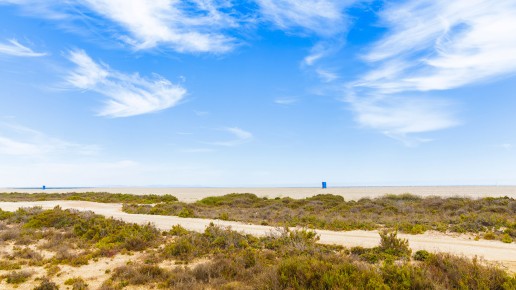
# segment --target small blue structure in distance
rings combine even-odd
[[[42,187],[42,190],[45,190],[46,188],[46,186],[44,184]]]
[[[322,182],[322,189],[326,189],[327,187],[327,183],[326,182]]]

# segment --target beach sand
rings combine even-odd
[[[53,193],[76,192],[103,192],[118,193],[141,194],[156,194],[158,195],[169,194],[176,196],[180,201],[189,202],[193,202],[209,196],[219,196],[231,193],[253,193],[260,197],[266,197],[270,198],[281,197],[289,197],[297,199],[304,198],[320,194],[330,194],[341,195],[347,200],[356,200],[367,197],[372,198],[381,196],[387,194],[398,194],[409,193],[421,196],[431,196],[433,195],[445,197],[457,196],[474,198],[485,197],[496,197],[505,196],[516,198],[516,186],[403,186],[381,187],[372,186],[370,187],[331,187],[326,189],[305,187],[276,187],[272,188],[258,187],[232,187],[227,188],[215,187],[184,188],[178,187],[173,188],[157,187],[118,187],[96,188],[49,189],[45,190],[37,189],[0,188],[0,192],[25,192],[29,193],[42,192]]]

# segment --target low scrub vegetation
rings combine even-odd
[[[372,250],[379,256],[375,262],[368,261],[341,247],[320,245],[316,234],[308,230],[291,231],[287,229],[280,230],[266,237],[258,238],[211,225],[202,233],[189,232],[176,228],[167,234],[176,235],[160,252],[163,259],[178,259],[188,264],[197,261],[203,262],[188,266],[169,268],[143,262],[132,263],[115,269],[112,275],[103,285],[103,289],[119,289],[129,285],[152,285],[152,287],[180,289],[457,289],[514,289],[516,279],[494,267],[484,265],[479,262],[444,254],[431,254],[427,252],[426,258],[415,261],[410,258],[411,251],[406,240],[398,239],[396,233],[382,233],[380,245]]]
[[[68,264],[79,267],[100,257],[113,257],[121,253],[142,252],[137,258],[131,258],[121,266],[110,268],[100,289],[122,289],[128,286],[139,288],[208,289],[515,289],[516,278],[501,270],[476,259],[472,260],[445,254],[435,254],[420,250],[413,255],[407,241],[398,238],[396,232],[381,232],[381,243],[372,249],[358,248],[347,249],[339,246],[322,245],[317,242],[319,237],[310,229],[294,230],[279,228],[263,238],[243,234],[211,224],[201,233],[189,231],[179,226],[174,226],[168,231],[160,232],[151,225],[136,225],[84,212],[56,209],[27,208],[11,213],[0,211],[3,226],[0,229],[1,243],[14,245],[9,253],[3,253],[0,257],[0,267],[2,283],[18,285],[36,278],[36,289],[87,289],[90,281],[75,275],[65,279],[61,286],[51,280],[60,274],[60,264]],[[39,267],[47,273],[46,277],[37,277],[31,272],[23,269],[29,265],[34,269]],[[53,252],[52,258],[39,252],[43,250]],[[17,233],[4,235],[8,231]]]
[[[172,202],[177,201],[177,198],[171,195],[157,195],[153,194],[145,195],[138,195],[117,193],[97,192],[85,192],[77,193],[73,192],[69,193],[31,193],[33,194],[13,192],[11,193],[0,193],[0,201],[8,202],[25,201],[38,201],[61,200],[75,200],[95,202],[106,203],[127,203],[152,204],[162,202]]]
[[[51,259],[44,259],[42,255],[29,247],[15,246],[11,254],[6,257],[10,260],[16,260],[29,265],[42,265],[46,263],[63,264],[69,264],[73,266],[86,265],[90,259],[98,257],[110,257],[120,252],[139,251],[159,245],[163,238],[160,232],[154,227],[149,224],[145,225],[132,224],[94,214],[90,212],[83,212],[72,210],[63,210],[58,207],[51,210],[44,210],[37,208],[22,208],[13,213],[8,213],[0,210],[0,219],[9,226],[4,230],[0,230],[0,241],[7,242],[12,242],[16,245],[27,245],[39,242],[38,247],[55,253]],[[19,264],[6,261],[1,261],[0,269],[16,269]]]
[[[241,221],[264,225],[300,227],[333,230],[359,230],[388,229],[413,234],[419,234],[429,230],[444,232],[469,233],[486,233],[481,237],[512,242],[516,237],[516,200],[507,197],[474,199],[457,197],[448,198],[434,197],[423,198],[409,194],[397,195],[389,195],[372,199],[366,198],[356,201],[345,201],[342,196],[328,194],[318,195],[304,199],[278,198],[273,199],[259,198],[255,195],[246,193],[204,198],[196,203],[168,202],[151,205],[125,204],[123,208],[125,212],[132,213],[206,218]]]

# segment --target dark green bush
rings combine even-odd
[[[414,255],[414,260],[421,261],[426,261],[431,255],[428,251],[424,250],[418,250]]]
[[[409,240],[397,238],[397,232],[380,232],[381,241],[380,242],[379,250],[385,253],[393,256],[399,258],[409,258],[412,251],[409,246],[408,241]]]

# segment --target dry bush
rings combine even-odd
[[[33,262],[38,262],[42,260],[43,260],[43,256],[39,253],[30,248],[27,247],[23,248],[19,248],[15,247],[13,252],[12,257],[15,258],[30,260]]]
[[[2,241],[6,241],[17,240],[21,236],[21,232],[20,228],[16,227],[11,228],[0,231],[0,240]]]
[[[65,285],[72,286],[72,290],[84,290],[88,289],[88,284],[80,277],[73,277],[75,278],[70,278],[65,281],[64,284]]]
[[[7,283],[12,284],[19,284],[23,283],[29,279],[34,273],[31,271],[24,270],[20,271],[14,271],[7,274],[2,277],[5,278]]]
[[[33,289],[36,290],[57,290],[60,288],[53,282],[52,282],[46,278],[44,278],[40,284]]]

